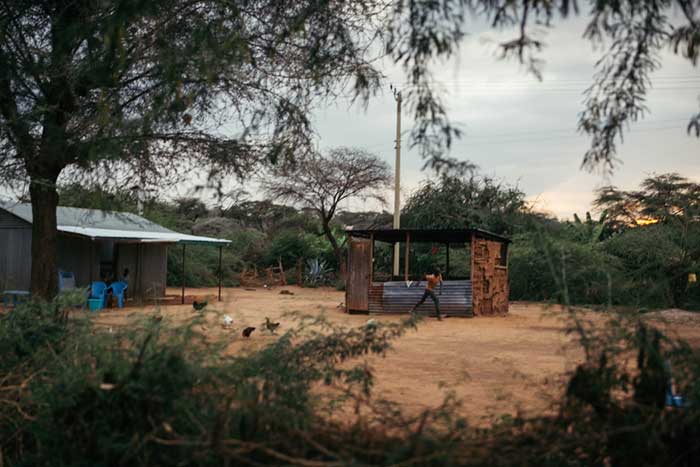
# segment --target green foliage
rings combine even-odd
[[[422,228],[480,228],[502,234],[512,234],[525,218],[526,209],[525,194],[518,188],[503,184],[490,177],[476,175],[472,172],[468,177],[449,173],[441,175],[436,181],[428,181],[408,199],[402,211],[402,224],[407,227]]]
[[[623,277],[618,259],[608,254],[598,245],[554,238],[543,232],[535,232],[515,236],[509,252],[509,275],[512,299],[540,300],[576,304],[606,304],[610,303],[623,304],[629,300],[628,292],[620,286]]]
[[[295,265],[299,261],[318,256],[320,252],[315,236],[303,233],[297,230],[284,230],[273,237],[268,246],[265,256],[265,261],[269,264],[276,264],[279,257],[284,265]]]
[[[700,355],[683,341],[665,336],[636,316],[612,314],[606,326],[595,326],[569,310],[570,332],[581,345],[584,360],[569,374],[565,393],[555,402],[549,415],[504,417],[492,425],[473,429],[459,417],[460,403],[448,392],[442,404],[413,416],[375,395],[373,370],[362,357],[384,355],[406,331],[416,329],[418,317],[390,324],[377,322],[350,328],[331,324],[323,318],[296,316],[284,335],[260,349],[233,355],[197,332],[194,325],[207,320],[201,315],[184,327],[171,328],[165,315],[160,321],[148,317],[133,328],[115,332],[91,324],[89,313],[79,312],[66,320],[66,303],[31,302],[0,316],[0,449],[3,462],[16,466],[145,465],[387,465],[577,465],[696,465],[700,459],[696,448],[700,430]],[[674,391],[684,397],[684,408],[669,410],[664,407],[665,393],[672,376]]]
[[[700,308],[700,286],[688,282],[689,273],[700,273],[700,186],[676,174],[666,174],[644,179],[639,191],[624,192],[608,186],[598,192],[596,206],[603,211],[597,220],[588,212],[583,220],[575,214],[573,222],[559,222],[531,212],[526,208],[523,195],[516,189],[497,186],[487,179],[483,182],[472,173],[469,178],[446,174],[424,186],[409,199],[404,211],[407,224],[413,227],[455,228],[473,226],[513,234],[509,257],[510,298],[514,300],[548,300],[574,304],[613,304],[647,308],[672,307]],[[441,247],[418,245],[412,248],[411,269],[421,271],[437,266],[445,267]],[[376,264],[382,267],[381,271],[390,271],[390,252],[379,250]],[[451,256],[451,271],[460,262],[459,255]],[[434,254],[436,247],[441,254]]]
[[[586,218],[585,222],[581,221],[580,217],[574,213],[574,223],[567,222],[567,226],[571,232],[571,235],[575,241],[585,243],[587,242],[593,244],[597,242],[602,241],[609,237],[611,233],[606,223],[607,211],[603,211],[598,220],[593,220],[590,212],[586,212]]]

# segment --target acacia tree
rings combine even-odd
[[[215,180],[232,173],[243,174],[259,159],[276,159],[289,155],[288,148],[308,145],[308,108],[316,96],[330,97],[351,83],[356,95],[366,99],[378,83],[379,73],[368,64],[366,47],[371,38],[375,2],[301,1],[290,4],[269,0],[233,1],[223,0],[116,0],[16,0],[0,2],[0,178],[8,183],[28,181],[33,214],[32,293],[49,298],[56,290],[56,232],[57,181],[61,175],[86,173],[106,180],[136,176],[139,183],[150,173],[160,183],[163,176],[187,176],[191,167],[205,168]],[[234,136],[222,136],[216,122],[234,123]],[[267,136],[254,146],[246,138],[252,130]]]
[[[340,147],[329,150],[327,154],[312,153],[292,166],[274,168],[262,181],[262,187],[271,198],[292,203],[301,208],[308,208],[317,214],[324,234],[331,246],[338,263],[341,276],[345,275],[345,259],[343,253],[344,240],[339,243],[333,232],[331,223],[343,201],[354,198],[365,201],[371,199],[384,203],[383,191],[387,189],[392,179],[389,167],[376,156],[364,150],[355,148]]]
[[[541,64],[536,55],[544,44],[529,34],[529,24],[552,26],[558,20],[579,12],[577,0],[447,0],[439,2],[412,0],[302,0],[291,2],[267,0],[0,0],[0,178],[7,183],[28,182],[33,214],[32,291],[47,298],[56,288],[56,183],[61,175],[83,173],[121,182],[135,174],[141,187],[147,174],[186,176],[192,167],[206,170],[216,187],[228,173],[245,174],[260,159],[278,160],[308,146],[312,134],[308,116],[313,101],[348,95],[366,101],[377,89],[381,75],[375,60],[378,50],[403,68],[408,82],[403,96],[416,121],[411,136],[433,168],[451,163],[443,154],[460,132],[451,125],[432,83],[430,65],[436,58],[450,58],[464,36],[465,19],[469,13],[488,21],[494,28],[517,27],[518,35],[500,45],[504,57],[515,57],[539,77]],[[700,0],[588,0],[590,21],[585,38],[607,45],[578,126],[593,139],[583,163],[613,167],[617,143],[627,125],[646,115],[644,100],[663,47],[669,46],[696,67],[700,53]],[[687,130],[700,136],[700,113],[692,116]],[[217,123],[226,123],[236,131],[220,132]],[[257,138],[253,145],[247,137],[253,133]]]
[[[614,237],[611,246],[612,251],[624,261],[633,277],[641,283],[648,283],[652,291],[667,284],[668,302],[674,306],[685,306],[690,292],[687,274],[696,272],[700,261],[700,184],[674,173],[651,176],[644,179],[637,191],[622,191],[611,185],[598,190],[595,202],[596,207],[608,213],[609,227],[622,234]]]
[[[515,229],[521,224],[528,213],[524,193],[516,186],[510,186],[499,182],[492,177],[479,175],[472,170],[466,173],[458,173],[450,172],[440,175],[437,180],[428,180],[408,198],[402,212],[405,226],[417,228],[455,228],[476,227],[485,229],[501,234],[513,234]]]

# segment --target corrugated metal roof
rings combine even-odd
[[[58,206],[57,211],[57,217],[58,231],[66,233],[75,234],[96,239],[100,238],[109,239],[148,242],[186,243],[213,244],[219,245],[231,243],[229,240],[183,234],[173,231],[133,213],[66,207]],[[32,223],[32,217],[31,204],[27,203],[0,202],[0,207],[28,223]]]

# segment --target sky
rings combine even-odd
[[[496,43],[515,36],[513,31],[493,32],[476,23],[471,34],[463,41],[459,54],[453,59],[434,68],[435,80],[444,86],[449,118],[464,130],[464,136],[452,146],[451,156],[477,164],[481,172],[522,188],[534,208],[565,219],[590,210],[594,189],[610,183],[624,189],[635,189],[643,178],[654,173],[676,172],[695,180],[700,180],[700,140],[689,136],[685,131],[689,117],[699,111],[700,70],[669,51],[663,52],[661,68],[652,75],[654,86],[648,97],[649,112],[643,121],[633,125],[620,146],[618,156],[622,162],[610,177],[579,168],[590,140],[576,132],[578,114],[583,108],[583,92],[592,81],[596,61],[602,53],[582,38],[586,17],[580,17],[539,32],[548,45],[539,56],[545,61],[542,82],[538,81],[516,62],[498,60]],[[384,70],[387,75],[386,91],[372,100],[367,109],[340,103],[319,110],[314,117],[320,149],[336,146],[358,146],[375,153],[394,168],[396,107],[389,83],[399,87],[405,80],[395,68],[385,65]],[[424,162],[415,150],[408,150],[407,138],[412,122],[409,111],[402,112],[403,137],[401,191],[403,200],[433,173],[420,170]],[[346,203],[345,209],[360,209],[366,206],[358,201]],[[388,192],[386,209],[393,210],[393,196]]]

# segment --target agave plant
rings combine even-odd
[[[307,260],[307,267],[305,280],[305,284],[309,286],[316,287],[325,283],[328,281],[331,270],[327,265],[326,261],[316,258]]]

